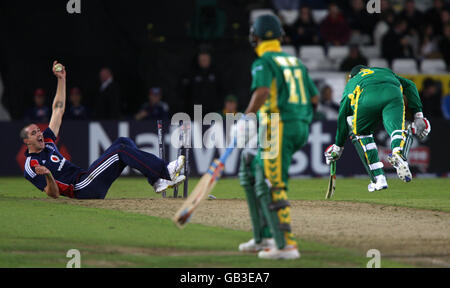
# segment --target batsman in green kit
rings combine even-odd
[[[379,161],[377,147],[374,141],[373,134],[381,121],[391,140],[392,153],[386,158],[397,171],[399,178],[406,182],[412,181],[412,177],[404,150],[408,134],[407,128],[405,124],[405,115],[407,107],[415,117],[411,132],[421,138],[426,137],[431,130],[430,122],[423,117],[421,101],[415,84],[410,80],[400,77],[387,68],[371,68],[360,65],[353,68],[350,74],[350,79],[345,88],[340,106],[337,131],[335,144],[328,147],[325,153],[327,163],[338,160],[342,154],[344,143],[351,134],[354,139],[356,149],[360,151],[360,155],[364,155],[363,163],[371,176],[372,182],[368,185],[369,192],[388,188],[383,169],[383,163]]]
[[[249,242],[243,243],[239,246],[239,251],[258,252],[258,257],[268,259],[294,259],[300,257],[296,242],[291,231],[290,205],[287,198],[288,184],[288,171],[294,153],[300,149],[307,143],[309,132],[309,126],[313,117],[313,109],[311,101],[317,100],[318,91],[310,78],[304,65],[296,58],[282,52],[280,41],[283,32],[278,18],[271,15],[263,15],[258,18],[252,26],[251,37],[256,46],[255,50],[259,58],[252,64],[252,98],[245,114],[257,112],[259,121],[259,147],[257,151],[248,149],[243,150],[239,175],[241,184],[245,190],[253,228],[254,237]],[[245,117],[236,124],[238,131],[242,130]],[[267,140],[267,145],[262,145],[262,139]]]

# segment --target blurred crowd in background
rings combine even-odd
[[[400,1],[380,0],[381,13],[369,13],[366,8],[367,1],[360,0],[340,1],[328,1],[320,0],[316,1],[298,0],[273,0],[274,7],[279,11],[287,11],[298,10],[297,19],[294,23],[285,20],[286,43],[297,46],[310,45],[336,46],[347,45],[356,48],[361,45],[374,45],[380,49],[382,57],[390,61],[396,58],[414,58],[418,60],[429,58],[442,58],[450,65],[450,8],[444,0],[408,0]],[[363,60],[357,49],[352,49],[348,59],[356,59],[367,63],[367,59]],[[313,7],[327,8],[327,14],[315,14],[320,16],[313,17]],[[347,72],[352,63],[343,63],[340,69]],[[289,16],[284,16],[290,13],[280,13],[282,21]]]
[[[245,12],[245,18],[230,20],[233,15],[220,8],[223,3],[215,0],[195,0],[193,15],[188,24],[187,36],[194,41],[191,57],[183,65],[188,68],[175,73],[168,71],[170,78],[163,75],[165,68],[151,60],[139,77],[148,79],[140,80],[139,89],[122,75],[128,72],[107,61],[96,71],[97,83],[95,88],[86,88],[86,83],[77,83],[73,80],[68,84],[65,120],[110,120],[127,119],[144,120],[169,119],[173,113],[192,110],[193,104],[203,105],[203,112],[236,113],[243,109],[250,95],[242,96],[249,87],[249,76],[237,83],[232,74],[242,73],[250,75],[249,59],[247,63],[226,64],[222,56],[229,51],[214,52],[230,45],[238,57],[252,58],[251,47],[244,38],[248,33],[248,23],[252,16],[252,11],[268,9],[279,16],[283,23],[285,34],[283,45],[293,47],[296,51],[306,46],[321,46],[326,51],[334,47],[348,47],[348,54],[340,60],[338,65],[326,69],[347,72],[356,64],[371,64],[362,47],[369,46],[378,49],[380,57],[387,61],[389,67],[394,59],[413,59],[418,62],[428,59],[442,59],[445,64],[444,75],[450,65],[450,4],[444,0],[380,0],[381,13],[369,14],[366,9],[366,1],[360,0],[337,1],[317,0],[279,0],[229,1]],[[53,83],[47,81],[44,86],[35,85],[32,90],[22,92],[27,100],[21,100],[23,111],[7,111],[18,107],[13,105],[13,89],[9,90],[6,108],[0,107],[0,120],[21,119],[33,122],[48,122],[51,115],[50,107],[54,91]],[[450,95],[443,95],[442,83],[428,76],[424,81],[420,92],[424,106],[424,113],[435,118],[450,119]],[[149,54],[157,60],[165,57],[161,51],[167,51],[183,42],[178,39],[173,44],[165,38],[163,30],[155,30],[155,24],[147,24],[146,39],[152,43]],[[316,109],[316,120],[336,120],[340,104],[333,100],[333,87],[326,85],[320,88],[321,100]],[[217,44],[217,39],[226,39],[227,44]],[[68,75],[72,76],[69,64],[64,63],[68,68]],[[4,84],[7,90],[11,80]],[[175,67],[177,63],[167,63]],[[7,77],[4,70],[2,77]]]
[[[115,81],[113,72],[107,67],[103,67],[99,72],[99,88],[93,106],[85,106],[83,99],[83,94],[79,87],[75,86],[67,90],[67,108],[64,116],[66,120],[106,120],[133,119],[138,121],[145,120],[170,120],[170,109],[168,103],[164,102],[162,88],[157,86],[150,87],[144,101],[135,114],[125,114],[123,108],[127,106],[127,101],[125,97],[121,97],[119,84]],[[189,106],[200,105],[205,113],[216,112],[224,116],[228,113],[238,113],[238,99],[234,94],[222,95],[220,76],[211,66],[211,56],[206,48],[202,48],[197,56],[197,64],[194,69],[180,79],[180,98],[189,99]],[[53,95],[49,95],[44,88],[37,88],[34,92],[32,105],[25,110],[24,120],[36,123],[48,123],[51,116],[50,106]],[[215,100],[223,99],[222,103]]]

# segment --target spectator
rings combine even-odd
[[[290,35],[293,45],[297,46],[304,45],[317,45],[319,42],[319,30],[317,25],[314,21],[311,10],[308,6],[302,6],[299,12],[299,17],[297,21],[293,25]]]
[[[423,13],[416,9],[415,0],[406,0],[405,5],[404,3],[404,8],[400,14],[399,13],[399,18],[404,19],[407,23],[407,32],[409,35],[409,42],[413,50],[413,55],[420,55],[421,49],[421,35],[418,34],[422,29],[424,21],[423,20],[424,18]]]
[[[383,14],[387,13],[391,13],[395,14],[395,12],[392,7],[391,4],[390,0],[381,0],[380,5],[380,7],[381,13],[375,15],[379,17],[383,17]]]
[[[226,27],[227,22],[227,18],[225,13],[219,6],[216,0],[210,0],[206,1],[202,0],[196,0],[195,3],[194,13],[189,26],[190,30],[190,36],[197,40],[211,40],[220,38],[224,35]]]
[[[444,27],[444,31],[443,36],[440,40],[439,42],[439,46],[440,52],[442,56],[446,63],[448,69],[449,67],[450,69],[450,24],[448,24]]]
[[[232,94],[229,95],[225,97],[224,106],[222,110],[222,116],[225,117],[227,113],[228,114],[235,114],[239,112],[238,109],[238,100],[236,96]]]
[[[96,117],[99,119],[110,120],[118,120],[121,116],[121,112],[120,93],[118,85],[114,81],[113,73],[110,69],[105,67],[101,69],[99,75],[101,83],[99,91],[99,95],[97,98],[97,102],[95,106]]]
[[[191,72],[182,81],[184,95],[190,107],[194,105],[202,105],[203,114],[220,110],[223,99],[221,94],[220,77],[212,63],[212,58],[210,53],[206,48],[202,48],[197,56],[195,65]]]
[[[327,45],[332,45],[336,46],[345,45],[349,41],[350,35],[350,28],[347,22],[336,4],[337,3],[330,3],[327,17],[323,21],[320,26],[320,32],[321,36],[324,40]]]
[[[375,26],[376,22],[376,16],[367,12],[365,4],[363,0],[351,0],[351,7],[347,14],[345,15],[353,34],[355,30],[359,34],[371,36]]]
[[[39,88],[35,90],[34,97],[34,105],[33,107],[28,109],[25,116],[26,120],[31,122],[40,123],[48,123],[50,118],[50,110],[48,106],[46,106],[46,95],[44,90],[40,88]]]
[[[441,13],[441,34],[443,31],[443,27],[444,29],[445,25],[450,24],[450,12],[447,10],[442,10]]]
[[[162,97],[162,92],[160,87],[154,87],[149,90],[148,98],[148,102],[144,103],[141,108],[139,112],[135,115],[135,119],[139,121],[142,120],[158,120],[169,121],[169,107],[167,103],[161,101]]]
[[[348,72],[354,67],[357,65],[363,65],[367,66],[367,58],[362,55],[357,45],[351,45],[350,48],[349,54],[343,61],[340,66],[340,71],[343,71]]]
[[[442,26],[441,11],[445,8],[443,0],[434,0],[433,3],[433,7],[428,10],[425,14],[425,18],[426,22],[432,25],[434,30],[437,35],[440,35],[442,32]]]
[[[381,51],[383,37],[388,33],[390,29],[393,25],[395,20],[395,13],[391,10],[389,10],[386,12],[381,13],[381,16],[380,21],[376,24],[373,35],[373,39],[375,46],[377,46]]]
[[[82,100],[82,96],[81,91],[78,87],[75,87],[70,90],[69,97],[69,103],[67,111],[65,114],[65,118],[69,120],[87,120],[88,116],[87,109],[81,104]]]
[[[391,63],[393,59],[398,58],[414,58],[413,49],[408,36],[406,32],[407,26],[406,20],[402,19],[397,19],[395,23],[393,28],[383,37],[382,44],[382,56],[388,60]]]
[[[420,50],[420,57],[421,59],[432,58],[437,58],[441,55],[439,51],[438,39],[436,38],[434,34],[433,27],[431,24],[427,24],[424,28],[422,34],[421,32],[422,38],[422,42]]]
[[[408,25],[408,30],[414,30],[417,34],[421,30],[421,26],[424,22],[424,14],[418,10],[416,9],[415,2],[414,0],[406,0],[403,11],[399,14],[399,17],[406,20]]]
[[[9,112],[4,108],[2,103],[3,93],[3,83],[1,75],[0,76],[0,121],[10,121],[11,119]]]
[[[336,120],[338,119],[339,109],[339,105],[333,101],[333,91],[330,85],[325,85],[321,90],[320,102],[317,106],[316,113],[320,115],[316,116],[317,119],[326,120]]]
[[[442,99],[442,111],[443,115],[446,120],[450,120],[450,94],[446,96]]]
[[[436,81],[431,78],[426,78],[423,82],[423,86],[421,94],[421,99],[423,107],[423,111],[424,115],[432,115],[429,117],[437,118],[441,118],[441,88]]]

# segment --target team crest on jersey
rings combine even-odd
[[[50,158],[52,162],[57,163],[61,162],[60,161],[60,160],[57,156],[53,155],[50,157]]]
[[[30,166],[33,167],[39,166],[39,164],[38,160],[34,159],[30,161]]]

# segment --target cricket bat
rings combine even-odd
[[[330,176],[328,184],[328,188],[326,194],[326,199],[330,199],[334,194],[336,185],[336,161],[332,161],[330,167]]]
[[[413,135],[411,125],[410,123],[407,128],[406,139],[404,146],[403,152],[403,156],[407,159],[409,154],[410,149],[413,144],[414,138],[413,140]]]
[[[235,144],[234,144],[227,148],[225,152],[220,159],[215,159],[209,168],[207,172],[203,175],[194,189],[178,211],[172,219],[179,228],[183,228],[187,224],[191,218],[195,210],[200,204],[210,193],[213,189],[215,185],[220,178],[222,174],[224,169],[224,165],[226,161],[231,154],[234,148]]]

